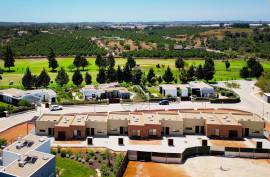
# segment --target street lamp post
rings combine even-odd
[[[263,114],[262,114],[264,118],[264,103],[262,103],[263,105]]]

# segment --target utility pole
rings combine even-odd
[[[264,118],[264,103],[262,103],[263,105],[263,114],[262,114]]]

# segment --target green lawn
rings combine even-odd
[[[60,170],[60,177],[88,177],[92,175],[92,176],[96,176],[96,173],[94,169],[89,168],[86,166],[76,161],[66,158],[57,157],[56,160],[56,165]]]
[[[15,63],[16,67],[12,68],[13,72],[5,72],[3,75],[3,80],[0,81],[0,87],[7,87],[9,82],[9,81],[13,81],[16,86],[21,86],[21,79],[27,67],[27,65],[34,74],[38,75],[43,68],[48,69],[48,63],[47,59],[17,59]],[[170,66],[173,70],[175,76],[179,77],[178,71],[175,67],[175,59],[136,59],[136,61],[141,67],[143,71],[148,71],[152,67],[155,69],[156,75],[162,75],[167,66]],[[222,61],[218,60],[214,62],[216,69],[215,80],[219,81],[222,80],[226,80],[239,79],[239,71],[245,64],[245,60],[231,60],[231,67],[230,71],[225,71],[225,65]],[[95,84],[95,80],[98,70],[95,64],[95,58],[87,58],[90,64],[88,68],[86,68],[91,74]],[[58,61],[60,66],[61,66],[68,70],[68,66],[72,64],[74,58],[59,58]],[[205,61],[198,59],[196,60],[186,60],[186,66],[203,64]],[[270,71],[270,61],[264,61],[262,63],[266,71]],[[120,58],[116,60],[116,65],[125,65],[126,59]],[[56,73],[50,73],[51,78],[54,82],[55,76],[56,78]],[[164,68],[157,69],[156,66],[158,64],[165,66]],[[3,68],[3,62],[1,59],[0,63],[0,67]],[[68,72],[71,81],[72,72]]]

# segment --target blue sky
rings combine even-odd
[[[124,21],[187,21],[210,20],[270,20],[270,0],[0,0],[0,21],[10,21],[17,22],[21,21],[28,22],[86,22],[109,21],[115,21],[119,22]]]

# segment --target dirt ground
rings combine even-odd
[[[179,165],[165,164],[156,163],[144,162],[137,162],[131,161],[130,163],[129,161],[128,167],[124,175],[124,177],[189,177],[185,172],[183,169],[179,168]]]
[[[270,160],[262,160],[244,159],[236,158],[214,157],[209,157],[201,157],[191,158],[186,161],[184,165],[169,164],[165,164],[142,162],[129,162],[128,167],[123,177],[269,177],[270,171]]]
[[[248,148],[245,142],[246,141],[239,141],[223,140],[209,140],[212,145],[216,147],[235,147],[244,148]]]
[[[187,173],[190,177],[245,177],[269,177],[270,171],[270,160],[260,160],[244,159],[236,158],[214,157],[195,157],[197,158],[192,158],[187,160],[183,167],[180,166],[179,168],[184,168]]]
[[[32,123],[25,123],[18,125],[9,129],[5,131],[0,133],[0,138],[6,139],[8,143],[9,144],[10,144],[15,141],[19,137],[23,137],[25,136],[32,131],[35,127],[36,126]]]
[[[161,140],[129,140],[129,144],[136,145],[161,145]]]

